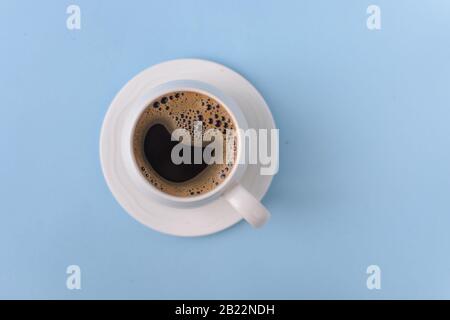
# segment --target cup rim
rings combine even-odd
[[[135,174],[147,191],[151,191],[156,196],[170,204],[176,205],[185,204],[183,205],[200,203],[208,199],[213,199],[223,193],[233,182],[239,178],[239,172],[243,172],[246,166],[244,162],[241,161],[243,156],[242,143],[241,129],[247,129],[248,124],[237,103],[229,97],[225,95],[217,88],[201,81],[185,79],[187,80],[175,80],[164,83],[152,89],[150,93],[135,103],[136,108],[138,108],[137,116],[134,117],[131,128],[128,144],[132,162],[132,165],[135,170]],[[236,134],[237,144],[236,159],[230,173],[223,182],[211,190],[203,194],[184,197],[169,194],[160,190],[146,180],[139,171],[139,167],[136,160],[132,147],[134,134],[137,122],[142,114],[150,103],[159,97],[175,91],[183,91],[199,93],[212,98],[225,107],[236,126]]]

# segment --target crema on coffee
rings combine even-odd
[[[181,197],[188,197],[201,195],[214,189],[226,180],[233,168],[236,158],[236,141],[232,142],[232,148],[228,149],[223,146],[223,162],[209,164],[202,158],[200,162],[196,161],[178,164],[174,163],[172,153],[173,148],[181,142],[171,140],[172,134],[176,129],[185,129],[194,140],[194,126],[201,123],[203,132],[213,128],[222,135],[224,144],[236,128],[233,118],[225,106],[214,99],[201,93],[188,91],[178,91],[163,95],[151,102],[140,115],[134,129],[132,145],[134,158],[138,168],[145,179],[156,188],[168,194]],[[208,146],[208,142],[204,142],[200,145],[191,145],[191,155],[202,154]],[[226,156],[233,161],[225,161]]]

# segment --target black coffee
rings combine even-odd
[[[208,166],[202,158],[200,164],[195,164],[194,159],[194,154],[196,147],[192,145],[190,154],[191,158],[190,164],[180,163],[182,164],[174,164],[171,160],[171,150],[180,142],[176,141],[171,141],[171,134],[163,124],[155,124],[148,130],[144,140],[144,155],[150,166],[158,173],[160,177],[170,182],[174,182],[178,183],[185,182],[194,178],[207,168]],[[204,148],[201,148],[203,153]]]
[[[204,150],[206,143],[198,147],[191,146],[191,164],[186,163],[176,164],[172,161],[171,154],[172,150],[180,142],[171,140],[171,133],[178,128],[186,129],[194,137],[194,124],[200,121],[203,127],[203,132],[209,129],[218,129],[223,134],[224,142],[228,130],[235,130],[233,119],[225,107],[212,98],[196,92],[185,91],[183,92],[173,92],[160,97],[150,103],[140,116],[135,127],[133,137],[133,151],[135,160],[143,176],[155,187],[169,194],[182,197],[199,195],[214,189],[224,181],[232,170],[233,164],[220,163],[206,164],[202,156],[200,163],[196,163],[194,157],[197,148]],[[236,155],[236,144],[234,146],[231,157],[234,163]]]

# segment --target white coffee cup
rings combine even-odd
[[[236,136],[238,148],[234,165],[226,179],[219,185],[210,191],[197,196],[187,197],[180,197],[167,194],[156,188],[143,177],[139,170],[132,151],[133,132],[139,117],[150,102],[165,94],[176,91],[186,91],[197,92],[211,97],[220,103],[227,109],[237,129],[248,130],[247,121],[239,105],[231,98],[222,93],[219,89],[206,83],[194,80],[176,80],[167,82],[155,87],[148,89],[144,95],[128,106],[129,110],[124,120],[124,131],[122,147],[120,151],[128,174],[138,188],[154,200],[164,205],[181,208],[186,207],[198,207],[222,197],[248,222],[255,227],[260,227],[269,219],[270,213],[259,201],[239,183],[247,167],[244,154],[241,130],[236,130]]]

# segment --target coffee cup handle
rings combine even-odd
[[[224,194],[223,196],[238,213],[251,225],[256,228],[258,228],[264,225],[270,217],[269,211],[249,192],[245,188],[238,184],[233,188],[229,191]]]

